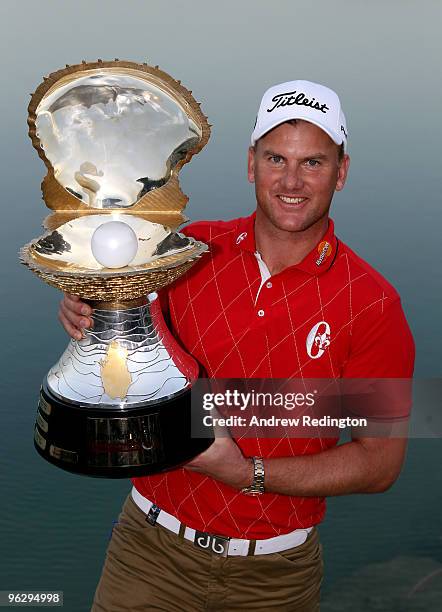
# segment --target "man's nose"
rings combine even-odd
[[[282,186],[288,191],[293,191],[301,189],[304,185],[301,171],[298,166],[292,165],[287,166],[286,170],[282,178]]]

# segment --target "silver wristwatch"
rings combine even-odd
[[[264,493],[264,484],[265,474],[263,458],[261,457],[252,457],[254,472],[252,484],[240,490],[242,493],[250,495],[259,495]]]

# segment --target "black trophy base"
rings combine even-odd
[[[49,462],[67,471],[94,477],[113,478],[125,478],[152,474],[176,467],[188,461],[208,448],[213,443],[213,438],[194,438],[191,434],[191,407],[190,390],[153,405],[141,404],[121,409],[96,405],[74,404],[56,397],[44,383],[41,390],[34,433],[34,443],[39,454]]]

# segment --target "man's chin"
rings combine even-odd
[[[328,217],[328,211],[324,214],[316,214],[311,210],[295,210],[283,211],[273,208],[273,210],[263,209],[258,206],[257,213],[267,228],[283,232],[296,233],[305,232],[319,223],[320,224],[324,219]]]
[[[318,221],[314,219],[304,219],[300,218],[298,219],[292,217],[288,219],[277,219],[273,220],[273,225],[281,231],[289,232],[293,233],[306,231]]]

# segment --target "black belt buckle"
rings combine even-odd
[[[213,535],[205,532],[197,531],[195,532],[194,545],[197,547],[207,551],[212,552],[218,555],[223,557],[227,557],[228,551],[228,547],[230,538],[226,537]]]

